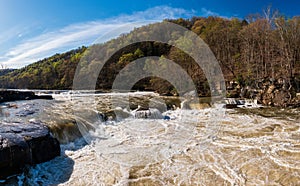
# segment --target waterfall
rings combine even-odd
[[[163,119],[163,117],[161,113],[158,109],[154,108],[150,108],[147,110],[137,110],[132,112],[132,113],[135,119],[136,118],[152,119]]]

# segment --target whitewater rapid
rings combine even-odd
[[[218,105],[208,108],[197,110],[185,110],[179,109],[163,111],[162,116],[170,116],[169,120],[160,119],[127,117],[118,121],[110,120],[93,122],[94,131],[88,133],[83,131],[84,138],[78,138],[74,141],[61,145],[62,155],[48,162],[29,167],[24,174],[18,176],[14,183],[34,185],[300,185],[300,123],[298,117],[287,119],[260,116],[256,114],[244,114],[236,110],[227,110],[218,118],[214,118],[220,111]],[[45,114],[50,110],[57,114],[62,113],[65,118],[70,112],[67,101],[55,102],[49,102]],[[289,111],[299,115],[299,110],[295,109]],[[97,104],[99,111],[106,106]],[[40,119],[48,118],[44,116]]]

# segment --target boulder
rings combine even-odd
[[[49,130],[46,126],[39,123],[0,123],[0,179],[4,179],[9,176],[18,173],[22,172],[23,168],[27,165],[32,165],[48,161],[55,157],[60,155],[60,145],[58,141],[51,135]]]
[[[296,99],[295,87],[291,86],[290,81],[287,81],[289,80],[282,78],[278,78],[280,79],[275,79],[271,81],[264,80],[262,84],[261,82],[261,89],[259,93],[256,95],[257,102],[267,106],[284,107],[299,107],[300,103],[300,101]]]

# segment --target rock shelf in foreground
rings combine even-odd
[[[27,165],[32,165],[48,161],[55,157],[60,155],[60,146],[58,140],[52,137],[48,128],[40,123],[0,123],[0,179],[4,179],[9,176],[18,173],[22,172],[23,168]]]
[[[5,102],[21,100],[25,100],[40,99],[52,99],[52,96],[50,95],[43,95],[41,96],[35,95],[35,93],[31,91],[24,91],[6,90],[0,90],[0,103]]]

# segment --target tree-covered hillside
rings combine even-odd
[[[232,19],[228,19],[217,17],[194,17],[188,20],[184,19],[170,20],[165,20],[167,21],[178,24],[192,31],[201,37],[208,45],[215,55],[221,66],[224,76],[227,81],[235,80],[243,86],[248,85],[255,87],[257,83],[266,78],[273,79],[283,78],[290,82],[293,87],[299,91],[300,67],[300,17],[286,18],[277,14],[268,13],[263,16],[258,15],[254,16],[249,16],[246,20]],[[94,51],[101,51],[101,55],[106,55],[106,51],[111,51],[121,43],[127,41],[123,38],[134,38],[143,34],[147,36],[149,30],[154,31],[159,28],[159,23],[134,29],[132,32],[102,44],[94,45],[90,47],[98,50],[90,50],[85,47],[79,48],[66,53],[55,55],[32,64],[28,66],[0,76],[0,87],[5,88],[53,89],[71,89],[76,68],[82,56],[89,54],[89,60],[86,67],[81,70],[87,71],[98,64],[99,53],[91,54]],[[128,64],[132,61],[142,57],[151,56],[156,56],[169,59],[177,63],[187,72],[194,82],[199,94],[204,96],[209,94],[209,88],[204,73],[191,57],[172,45],[151,41],[147,41],[129,45],[115,53],[104,65],[98,78],[97,85],[97,89],[111,89],[112,84],[117,74]],[[176,91],[170,83],[156,77],[152,77],[141,80],[133,88],[141,90],[154,90],[166,94],[170,93],[174,94]],[[172,35],[177,33],[165,33],[165,37],[170,37],[172,42],[178,42],[178,40],[172,41]]]
[[[0,76],[0,86],[3,88],[17,88],[40,89],[71,89],[72,85],[73,77],[78,63],[81,57],[86,49],[86,47],[82,47],[62,54],[56,54],[50,57],[29,65],[23,68],[14,70],[10,72]]]

